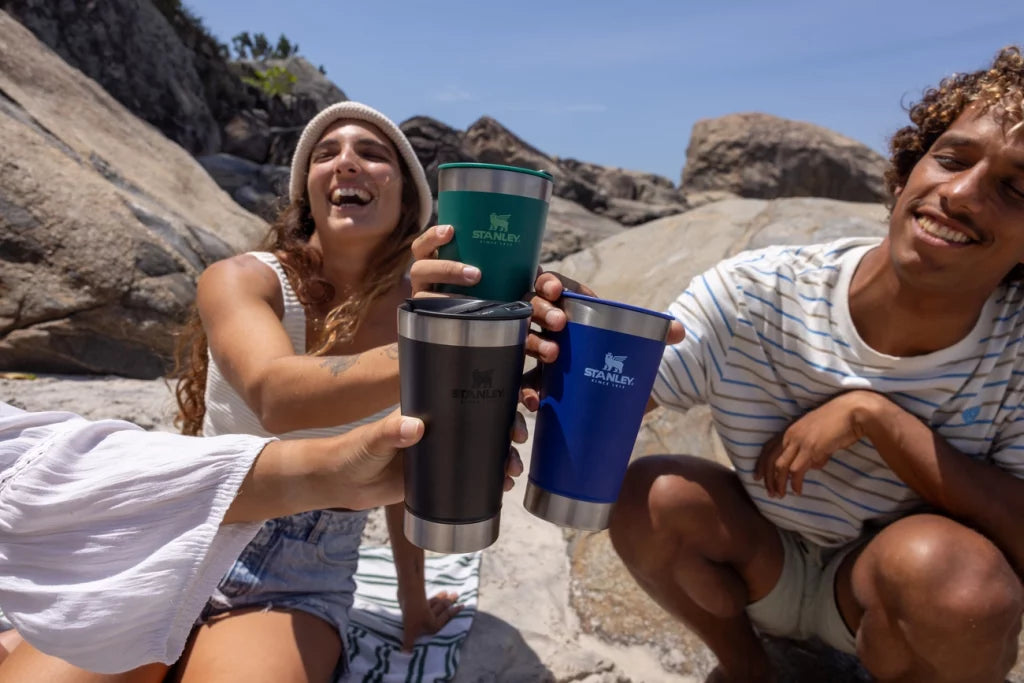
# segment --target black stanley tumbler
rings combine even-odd
[[[405,450],[405,535],[414,545],[437,552],[462,553],[484,548],[497,540],[505,463],[508,456],[524,362],[525,344],[532,308],[522,301],[508,303],[473,299],[425,298],[409,300],[398,308],[401,413],[423,419],[426,429],[421,442]]]

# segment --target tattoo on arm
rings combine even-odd
[[[398,346],[397,342],[383,347],[384,354],[387,358],[393,360],[398,360],[399,356]]]
[[[356,364],[359,358],[358,354],[353,356],[336,356],[325,358],[320,364],[320,366],[330,371],[332,375],[336,377]]]

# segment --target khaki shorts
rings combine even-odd
[[[779,529],[779,533],[784,549],[784,562],[780,578],[768,595],[746,607],[748,616],[759,633],[804,640],[816,637],[831,647],[846,653],[856,654],[856,638],[844,622],[835,599],[834,587],[837,570],[844,559],[869,539],[865,538],[834,548],[825,548],[808,541],[795,532]]]

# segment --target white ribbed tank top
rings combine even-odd
[[[205,397],[206,410],[203,422],[203,436],[212,436],[227,434],[248,434],[262,436],[277,436],[283,439],[324,437],[344,433],[354,428],[381,418],[393,411],[393,406],[360,420],[335,427],[303,429],[276,435],[265,430],[257,417],[234,388],[227,382],[213,358],[208,352],[208,370]],[[293,289],[277,257],[270,252],[248,252],[253,256],[271,268],[277,276],[281,287],[284,308],[282,323],[298,356],[306,353],[306,321],[304,309]]]

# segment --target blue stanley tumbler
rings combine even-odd
[[[561,303],[569,321],[563,331],[553,336],[560,349],[556,362],[542,366],[540,401],[536,422],[530,472],[523,506],[536,516],[559,525],[588,530],[607,529],[611,510],[618,495],[661,359],[671,315],[565,291]]]

